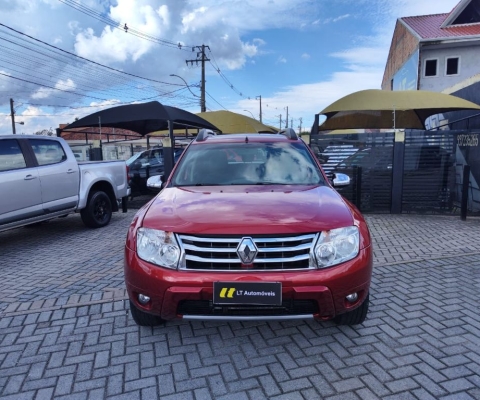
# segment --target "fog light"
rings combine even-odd
[[[138,297],[138,301],[142,304],[146,304],[150,301],[150,297],[142,294],[139,294]]]
[[[351,294],[350,294],[346,296],[346,300],[351,303],[353,303],[358,299],[358,295],[357,293],[353,293]]]

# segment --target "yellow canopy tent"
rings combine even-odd
[[[245,133],[276,133],[279,131],[275,128],[261,123],[259,121],[250,117],[240,114],[228,111],[220,110],[222,111],[212,111],[197,113],[196,115],[216,126],[220,130],[222,134]],[[199,129],[177,129],[173,131],[175,136],[196,135]],[[160,135],[158,136],[168,135],[168,131],[157,131],[159,132],[154,132],[150,135]]]
[[[210,111],[195,114],[216,126],[221,130],[223,134],[242,133],[276,133],[278,130],[270,126],[264,124],[257,120],[242,114],[232,112],[223,110],[218,111]]]
[[[319,113],[328,118],[319,126],[319,130],[356,129],[362,128],[373,129],[387,129],[391,128],[410,129],[425,129],[425,120],[432,115],[446,112],[464,110],[480,110],[480,106],[476,104],[458,97],[437,92],[423,91],[395,91],[373,90],[363,90],[346,96],[333,103]]]

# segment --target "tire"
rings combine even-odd
[[[340,315],[335,317],[334,321],[339,325],[353,325],[362,324],[365,320],[368,312],[369,306],[369,294],[368,294],[361,306],[357,308],[352,311]]]
[[[164,324],[166,321],[157,316],[144,312],[140,310],[133,304],[130,299],[130,312],[135,323],[140,326],[156,326]]]
[[[98,228],[106,226],[110,222],[112,214],[112,207],[110,199],[106,193],[102,191],[93,191],[89,196],[86,207],[81,211],[81,216],[82,220],[87,227],[94,228]]]

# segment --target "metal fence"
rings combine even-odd
[[[396,141],[394,132],[376,133],[316,135],[310,138],[310,146],[322,164],[330,180],[335,172],[345,173],[351,177],[351,185],[337,190],[347,199],[353,202],[363,212],[388,213],[392,212],[456,214],[460,212],[460,206],[462,197],[463,169],[466,164],[472,168],[468,183],[468,209],[470,213],[480,213],[480,191],[478,185],[480,178],[480,150],[477,133],[461,131],[403,131]]]

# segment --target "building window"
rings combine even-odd
[[[459,71],[459,57],[453,57],[451,58],[447,58],[446,61],[446,75],[458,75]]]
[[[437,59],[431,59],[425,61],[425,70],[424,74],[426,78],[427,77],[437,76]]]

